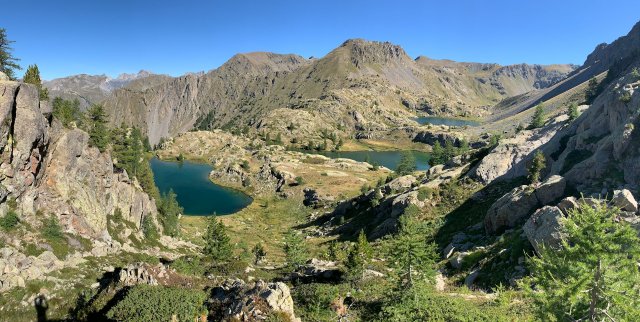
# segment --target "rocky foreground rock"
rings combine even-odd
[[[497,200],[488,210],[484,220],[485,230],[489,233],[494,233],[502,229],[515,227],[519,223],[523,222],[533,211],[541,206],[546,205],[562,197],[563,197],[566,186],[566,180],[560,176],[552,176],[542,183],[538,185],[524,185],[514,189]]]

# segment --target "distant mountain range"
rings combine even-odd
[[[490,114],[492,106],[507,98],[546,88],[562,80],[578,66],[570,65],[529,65],[525,64],[502,66],[496,64],[464,63],[447,60],[434,60],[421,56],[414,60],[399,46],[390,43],[355,39],[347,41],[321,59],[306,59],[300,56],[259,52],[236,55],[217,69],[204,73],[188,74],[178,77],[158,76],[143,71],[133,75],[124,74],[116,79],[99,76],[79,75],[45,82],[53,96],[80,97],[85,103],[102,102],[109,111],[114,124],[124,123],[139,126],[148,134],[152,143],[194,128],[220,128],[232,126],[248,126],[256,130],[281,133],[285,136],[308,138],[314,132],[322,129],[347,135],[374,136],[380,131],[407,124],[407,116],[418,110],[440,115],[480,117]],[[299,122],[298,130],[286,129],[282,118]]]
[[[70,76],[62,78],[54,79],[50,81],[44,81],[44,86],[49,89],[50,94],[53,98],[57,96],[68,99],[80,99],[83,108],[91,104],[100,102],[107,98],[114,90],[122,88],[128,85],[132,82],[136,80],[147,78],[151,76],[164,76],[154,74],[148,71],[142,70],[137,73],[128,74],[124,73],[115,78],[111,78],[105,75],[91,75],[83,74]]]

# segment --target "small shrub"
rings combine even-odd
[[[18,225],[20,221],[18,216],[16,212],[12,210],[10,210],[5,216],[1,217],[0,218],[0,227],[5,231],[9,231],[14,229]]]
[[[304,184],[304,180],[301,176],[297,176],[295,179],[295,183],[296,185],[300,185]]]
[[[205,273],[205,266],[202,261],[199,257],[191,256],[182,256],[173,261],[169,266],[174,269],[178,272],[182,274],[200,276]]]
[[[433,194],[433,189],[427,187],[423,187],[418,190],[418,195],[417,197],[419,201],[424,201],[424,200],[432,198]]]
[[[147,321],[171,321],[174,314],[178,321],[193,321],[204,314],[206,315],[206,310],[203,305],[206,298],[205,292],[195,289],[178,288],[157,286],[141,285],[133,287],[127,291],[122,300],[115,304],[106,314],[108,318],[120,321],[140,322]]]
[[[61,239],[64,237],[63,233],[62,228],[59,223],[58,219],[54,214],[44,220],[42,232],[43,236],[47,239],[53,240],[56,239]]]
[[[630,102],[632,98],[631,94],[629,92],[625,91],[619,97],[619,101],[626,104]]]

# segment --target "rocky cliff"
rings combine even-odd
[[[113,213],[116,208],[120,209],[125,220],[129,221],[138,227],[145,216],[149,216],[155,221],[157,211],[154,203],[135,182],[131,182],[126,173],[115,172],[109,153],[100,153],[97,149],[88,145],[88,134],[78,129],[64,129],[59,122],[51,118],[48,102],[39,102],[37,90],[34,86],[15,82],[1,81],[0,86],[0,162],[0,202],[16,199],[21,220],[39,226],[37,216],[52,214],[59,218],[66,231],[80,234],[86,237],[106,236],[106,218]],[[0,207],[3,214],[8,210],[5,202]]]

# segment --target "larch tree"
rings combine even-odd
[[[619,210],[607,206],[603,201],[594,206],[582,203],[563,220],[563,239],[560,247],[553,249],[542,246],[538,255],[528,258],[528,265],[532,275],[522,283],[534,301],[537,316],[541,320],[576,321],[640,321],[640,273],[637,265],[640,260],[640,241],[636,231],[623,220],[619,220]]]
[[[6,29],[0,27],[0,72],[4,73],[10,80],[15,80],[15,70],[22,68],[16,63],[20,60],[18,58],[14,57],[12,53],[13,49],[10,45],[15,42],[8,39],[6,33]]]

